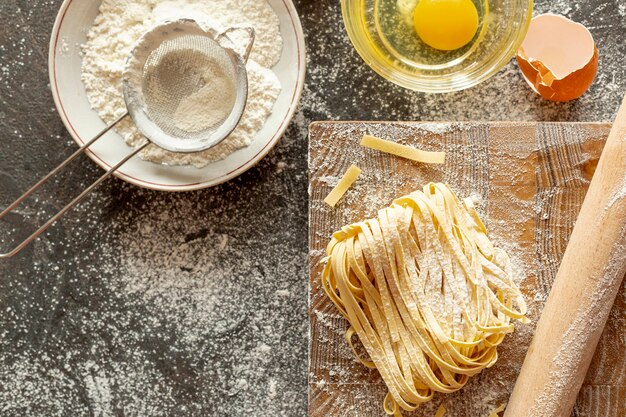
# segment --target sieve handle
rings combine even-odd
[[[254,28],[250,27],[232,27],[225,30],[218,35],[216,38],[219,44],[220,39],[227,38],[227,34],[231,32],[238,31],[243,31],[247,33],[249,37],[249,40],[244,53],[243,58],[244,62],[247,62],[255,41],[256,35]]]
[[[127,156],[121,161],[110,169],[52,217],[42,226],[34,232],[17,246],[9,252],[0,254],[0,259],[12,257],[39,236],[67,212],[75,206],[81,201],[97,186],[111,175],[122,165],[148,145],[151,142],[147,142]],[[40,188],[45,183],[51,178],[63,170],[67,165],[73,161],[88,148],[102,137],[127,116],[128,116],[128,111],[100,132],[92,139],[83,145],[69,157],[53,170],[40,180],[21,196],[0,213],[0,220],[11,212],[27,198]]]

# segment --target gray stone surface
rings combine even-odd
[[[237,179],[213,189],[182,194],[168,194],[140,189],[115,179],[107,181],[87,201],[16,258],[0,262],[0,416],[302,416],[306,414],[307,310],[307,128],[309,121],[324,119],[426,120],[525,120],[604,121],[613,118],[626,87],[625,61],[626,7],[621,0],[567,1],[539,1],[537,12],[562,12],[591,28],[600,49],[600,75],[589,93],[579,100],[565,104],[546,103],[527,88],[513,62],[492,79],[471,90],[436,97],[410,92],[386,83],[365,66],[350,46],[341,23],[338,0],[296,0],[307,37],[309,71],[301,107],[282,141],[261,163]],[[5,206],[38,177],[50,170],[75,148],[56,113],[49,90],[47,70],[48,37],[61,0],[1,0],[0,11],[0,208]],[[5,222],[0,229],[4,250],[6,239],[22,237],[101,172],[86,157]]]

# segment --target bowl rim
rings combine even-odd
[[[198,190],[219,185],[232,179],[242,174],[254,166],[269,153],[284,134],[290,123],[298,107],[303,92],[306,73],[306,48],[303,31],[300,19],[292,0],[281,0],[287,11],[296,37],[298,72],[295,88],[291,98],[288,110],[275,133],[256,154],[246,161],[241,163],[238,167],[211,180],[186,184],[163,184],[142,179],[129,175],[118,169],[113,175],[131,184],[144,188],[160,191],[177,192]],[[56,77],[56,59],[61,28],[69,8],[75,0],[63,0],[54,22],[49,43],[48,56],[48,72],[51,91],[56,109],[66,129],[76,144],[82,146],[87,141],[80,136],[72,125],[59,94],[59,89]],[[98,165],[105,170],[109,170],[112,166],[89,149],[85,149],[85,154]],[[133,149],[129,145],[129,152]]]
[[[436,85],[432,88],[426,88],[411,82],[411,77],[392,68],[387,68],[377,60],[376,55],[369,50],[360,45],[360,39],[356,38],[356,32],[353,27],[355,24],[348,14],[351,5],[356,1],[362,2],[366,0],[341,0],[341,7],[344,26],[351,43],[361,58],[372,70],[385,79],[393,83],[409,90],[427,93],[447,93],[464,90],[475,86],[490,78],[501,70],[514,57],[516,52],[522,44],[530,25],[533,16],[534,0],[524,0],[527,5],[525,9],[526,16],[522,28],[516,35],[508,48],[502,48],[502,52],[497,55],[490,64],[480,75],[468,80],[466,76],[457,78],[463,79],[463,83],[444,83],[440,85]]]

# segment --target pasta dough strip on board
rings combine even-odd
[[[370,360],[356,356],[367,366],[377,368],[389,390],[382,406],[387,414],[401,417],[401,410],[413,411],[421,404],[431,400],[435,392],[450,393],[461,389],[470,377],[493,365],[497,359],[497,347],[513,329],[512,319],[525,320],[526,306],[521,293],[512,278],[509,258],[502,250],[495,248],[486,235],[486,230],[470,201],[461,202],[446,185],[430,183],[419,191],[395,200],[391,207],[380,210],[375,218],[344,227],[333,235],[328,247],[321,279],[324,290],[350,324],[346,337],[354,354],[353,336],[357,335]]]

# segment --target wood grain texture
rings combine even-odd
[[[311,124],[309,141],[310,183],[310,327],[309,417],[374,417],[385,416],[381,405],[386,389],[376,370],[367,369],[354,359],[344,339],[347,324],[324,294],[319,282],[324,251],[332,232],[344,225],[373,216],[395,198],[420,188],[429,181],[447,182],[461,197],[476,194],[481,197],[479,211],[495,244],[507,250],[513,259],[514,269],[527,299],[531,324],[516,326],[516,332],[508,337],[500,347],[498,363],[471,380],[463,390],[448,396],[440,395],[411,415],[432,417],[440,403],[445,405],[451,417],[481,417],[508,399],[521,366],[535,327],[610,128],[608,124],[497,123],[399,123],[326,122]],[[626,288],[622,286],[572,415],[579,417],[626,417],[626,341],[623,336],[626,326]],[[359,147],[359,141],[365,133],[432,151],[446,150],[446,164],[427,166]],[[364,171],[335,209],[328,207],[322,201],[336,181],[352,163]]]
[[[507,406],[505,417],[570,417],[599,341],[626,272],[626,98],[616,117],[582,204],[548,297],[535,330],[535,334]],[[575,163],[578,158],[574,156],[563,165]]]

